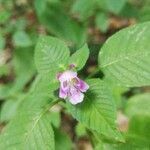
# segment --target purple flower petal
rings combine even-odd
[[[64,82],[61,82],[60,88],[66,93],[70,92],[69,91],[69,85],[67,81],[62,81]]]
[[[74,105],[82,102],[84,98],[84,94],[81,92],[85,92],[89,89],[89,85],[85,82],[84,81],[79,79],[77,76],[77,72],[71,71],[72,70],[68,70],[58,75],[58,79],[60,82],[60,84],[59,97],[64,99],[68,98],[69,101]]]
[[[59,90],[59,97],[65,99],[67,98],[67,92],[65,91],[61,88]]]
[[[82,102],[84,98],[84,94],[79,91],[75,93],[70,96],[69,97],[69,101],[74,105],[75,105]]]
[[[89,89],[89,85],[85,82],[82,80],[78,78],[78,82],[75,86],[79,87],[78,88],[81,92],[85,92]]]
[[[73,78],[77,77],[77,73],[69,70],[66,71],[60,75],[59,80],[61,82],[65,81],[69,81]]]

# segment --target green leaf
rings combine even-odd
[[[33,55],[33,50],[29,48],[27,49],[15,49],[13,58],[12,63],[13,64],[16,77],[13,87],[14,92],[15,91],[20,90],[22,90],[29,80],[31,80],[31,79],[35,73],[35,67],[33,59],[34,58]]]
[[[77,136],[81,137],[79,136],[85,136],[86,134],[86,128],[83,124],[79,123],[75,126],[77,127],[75,129]]]
[[[49,32],[62,39],[66,41],[71,45],[81,46],[84,42],[85,43],[87,35],[85,27],[77,22],[68,15],[68,11],[67,14],[60,4],[55,4],[57,5],[47,2],[49,1],[44,1],[36,0],[34,4],[35,8],[38,18],[40,21],[46,28]],[[57,18],[56,16],[57,13]]]
[[[22,104],[21,104],[17,114],[10,123],[9,123],[0,136],[0,149],[6,149],[4,150],[15,149],[25,149],[32,150],[36,148],[38,150],[44,149],[47,150],[55,150],[54,145],[55,147],[54,140],[54,134],[52,129],[50,120],[49,115],[47,111],[48,110],[46,107],[49,102],[48,97],[43,96],[39,94],[34,95],[34,94],[26,97]]]
[[[126,18],[138,18],[139,14],[139,8],[137,8],[131,3],[126,3],[126,4],[119,14],[121,17]]]
[[[96,27],[102,31],[102,32],[106,32],[109,26],[109,19],[106,13],[98,13],[96,16],[96,21],[95,19],[96,23]]]
[[[150,58],[149,60],[150,54],[150,41],[149,43],[150,35],[150,22],[148,22],[141,24],[132,26],[122,30],[117,33],[107,40],[103,47],[102,48],[99,54],[99,67],[103,70],[105,75],[108,79],[116,84],[122,85],[128,87],[141,86],[150,85]]]
[[[69,109],[73,116],[74,117],[80,122],[88,128],[92,129],[93,131],[97,131],[97,133],[99,133],[107,137],[117,139],[115,140],[119,140],[120,136],[120,134],[116,129],[116,122],[115,124],[116,116],[116,111],[115,106],[113,101],[112,96],[109,91],[107,86],[104,82],[99,79],[92,79],[87,81],[90,87],[86,94],[85,95],[84,101],[80,104],[76,105],[77,106],[70,105]]]
[[[135,141],[138,141],[136,140],[137,138],[139,142],[142,143],[144,142],[146,144],[144,144],[145,146],[149,144],[150,132],[149,133],[150,127],[150,93],[143,93],[145,94],[140,94],[132,97],[128,100],[126,108],[126,110],[125,110],[130,119],[129,122],[128,136],[135,138]]]
[[[0,13],[0,24],[3,24],[7,22],[11,15],[11,13],[9,11],[5,10],[1,10]]]
[[[22,47],[27,47],[32,45],[32,44],[31,40],[29,36],[26,32],[22,31],[16,31],[13,36],[13,41],[15,46]]]
[[[140,137],[142,141],[143,140],[148,143],[150,141],[148,140],[150,137],[150,131],[149,133],[150,127],[150,116],[140,115],[135,115],[130,119],[129,124],[128,134],[136,137],[140,139]]]
[[[145,0],[141,1],[141,6],[140,11],[138,7],[138,14],[137,18],[140,22],[149,21],[150,19],[150,9],[149,4],[150,6],[150,1],[148,0]]]
[[[79,18],[82,20],[84,20],[93,15],[96,7],[96,3],[95,0],[90,1],[84,0],[76,0],[72,6],[72,10],[71,8],[72,13],[77,14],[79,14]]]
[[[15,116],[17,108],[18,108],[20,101],[21,100],[7,100],[7,102],[6,100],[2,106],[0,114],[0,122],[7,122],[13,118]]]
[[[77,68],[77,70],[81,70],[84,66],[89,56],[89,52],[88,45],[87,44],[83,44],[85,45],[83,46],[72,55],[71,56],[69,60],[69,64],[74,64]]]
[[[30,89],[30,93],[43,93],[41,94],[46,95],[52,98],[53,99],[57,99],[58,95],[58,94],[56,95],[58,88],[59,88],[58,81],[57,82],[54,80],[50,78],[52,77],[42,75],[38,75],[32,85]]]
[[[126,143],[111,144],[109,143],[101,143],[103,142],[98,143],[98,146],[97,144],[95,150],[149,150],[149,144],[146,142],[138,138],[134,137],[128,137],[128,139],[126,139]]]
[[[147,93],[138,95],[132,97],[128,100],[126,108],[126,113],[129,114],[127,115],[131,117],[135,115],[150,116],[150,93]]]
[[[69,50],[68,48],[63,41],[60,41],[59,39],[47,36],[41,36],[38,41],[37,46],[36,44],[35,55],[35,63],[37,67],[38,72],[41,74],[47,74],[49,75],[54,74],[56,77],[56,73],[57,73],[61,70],[67,66],[69,57]]]
[[[102,1],[98,1],[98,5],[99,4],[101,8],[105,10],[113,13],[116,14],[120,13],[120,12],[123,8],[125,5],[127,1],[128,0],[118,0],[120,1],[116,0],[100,0]]]
[[[33,60],[33,50],[29,48],[27,49],[24,48],[20,49],[15,49],[14,51],[14,55],[12,59],[13,70],[15,75],[15,80],[12,82],[8,84],[4,85],[0,85],[0,99],[4,99],[9,97],[9,99],[13,97],[16,97],[17,94],[22,91],[27,83],[32,79],[35,74],[35,66]]]
[[[13,23],[13,30],[16,31],[21,31],[25,32],[26,35],[26,32],[25,31],[28,24],[28,19],[24,16],[25,17],[17,18],[17,19],[15,23],[14,25]],[[32,31],[30,30],[29,30],[30,32]],[[11,24],[10,26],[12,26]],[[27,36],[29,36],[28,34]],[[31,39],[30,38],[30,40],[31,40]]]
[[[130,89],[127,88],[122,86],[118,86],[114,83],[115,84],[111,83],[108,79],[107,81],[106,78],[102,81],[108,82],[107,83],[109,86],[109,88],[112,92],[113,98],[118,109],[122,108],[120,109],[124,108],[124,103],[123,102],[125,101],[123,101],[125,97],[122,95]]]
[[[10,73],[10,69],[8,64],[2,64],[4,65],[0,66],[0,76],[4,76],[2,75],[6,76]]]
[[[60,112],[56,112],[50,111],[50,120],[53,126],[59,128],[61,123],[61,117]]]
[[[10,91],[11,85],[9,84],[0,84],[0,100],[2,100],[6,98],[6,97],[10,95]]]
[[[55,150],[60,150],[64,149],[67,150],[71,150],[72,148],[72,143],[69,137],[66,133],[63,132],[58,130],[59,129],[54,129],[55,139]]]
[[[125,5],[127,0],[118,0],[120,1],[114,0],[106,0],[108,8],[108,10],[114,13],[118,14],[122,9]]]

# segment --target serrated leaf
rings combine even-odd
[[[36,148],[38,150],[44,149],[47,150],[54,150],[54,134],[51,125],[50,119],[48,113],[46,112],[47,108],[45,108],[49,101],[47,97],[40,95],[29,95],[31,96],[27,96],[23,103],[20,106],[20,110],[19,108],[18,113],[15,117],[8,125],[4,130],[0,136],[0,149],[4,149],[7,150],[11,149],[32,150]]]
[[[69,50],[68,48],[63,41],[59,40],[59,39],[47,36],[41,36],[38,41],[37,46],[36,44],[35,55],[35,62],[37,69],[40,74],[46,74],[52,77],[52,74],[56,76],[56,72],[57,73],[64,68],[65,68],[68,63],[69,55]],[[53,77],[54,79],[54,76]]]
[[[150,32],[149,28],[150,26],[150,22],[148,22],[141,24],[132,26],[122,30],[117,33],[107,40],[103,47],[102,48],[99,54],[99,67],[103,70],[106,77],[107,78],[117,84],[129,87],[139,86],[150,85],[150,58],[149,60],[150,54],[150,41],[149,43],[150,36]]]
[[[81,70],[84,66],[89,56],[89,51],[87,43],[86,45],[85,43],[83,47],[82,47],[73,54],[71,56],[69,60],[69,64],[74,64],[77,69],[77,70]]]
[[[92,79],[87,81],[90,87],[88,91],[85,95],[84,101],[82,103],[75,106],[70,105],[69,109],[73,116],[74,117],[80,122],[88,128],[92,129],[92,130],[97,132],[107,137],[117,139],[119,140],[120,136],[119,132],[116,129],[116,122],[115,124],[116,116],[116,112],[114,103],[111,95],[105,83],[99,79]]]

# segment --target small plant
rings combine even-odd
[[[90,55],[88,46],[85,44],[71,55],[68,47],[62,40],[49,36],[42,35],[39,38],[36,45],[34,59],[36,65],[37,73],[36,77],[29,90],[26,94],[20,95],[20,99],[17,105],[18,107],[15,114],[5,128],[0,136],[0,149],[3,150],[13,149],[20,150],[54,150],[71,149],[72,145],[71,141],[66,134],[60,130],[60,111],[54,112],[53,109],[59,106],[63,111],[71,116],[78,121],[78,133],[87,134],[91,140],[93,146],[95,150],[107,149],[111,148],[118,149],[130,148],[135,149],[149,148],[149,125],[142,130],[144,133],[140,132],[143,117],[149,116],[149,94],[137,95],[132,102],[127,103],[127,107],[124,108],[126,113],[132,118],[135,118],[130,122],[128,132],[122,134],[117,127],[117,110],[116,99],[114,92],[115,88],[121,89],[135,87],[150,86],[150,29],[150,22],[146,22],[126,28],[116,33],[106,41],[102,47],[98,56],[98,66],[95,72],[88,76],[81,77],[77,72],[80,72],[86,63]],[[103,72],[104,77],[100,79],[99,71]],[[138,123],[137,130],[134,127],[134,123]],[[140,104],[139,97],[143,100],[143,104]],[[136,116],[142,114],[141,118],[136,118]],[[137,109],[133,109],[136,104]],[[143,134],[147,132],[147,135]]]

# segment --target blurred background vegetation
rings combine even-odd
[[[73,52],[87,42],[89,46],[91,54],[87,64],[84,69],[80,74],[83,77],[87,76],[96,71],[97,69],[97,56],[101,46],[111,35],[123,28],[131,25],[146,21],[150,21],[150,0],[0,0],[0,131],[11,119],[15,114],[18,107],[22,99],[28,90],[32,82],[36,75],[36,71],[33,58],[36,41],[40,34],[45,34],[57,37],[65,41],[70,48],[71,52]],[[135,88],[129,89],[114,86],[113,91],[114,98],[118,109],[118,127],[121,131],[129,133],[129,137],[137,140],[129,140],[129,144],[137,144],[142,143],[150,144],[150,101],[150,87]],[[89,150],[91,149],[91,144],[85,133],[85,129],[81,124],[77,124],[76,128],[74,128],[76,122],[68,115],[61,111],[61,116],[54,115],[56,118],[56,124],[62,120],[62,127],[70,137],[77,145],[78,149]],[[99,72],[93,75],[103,77],[103,72]],[[105,147],[110,147],[106,143]]]

